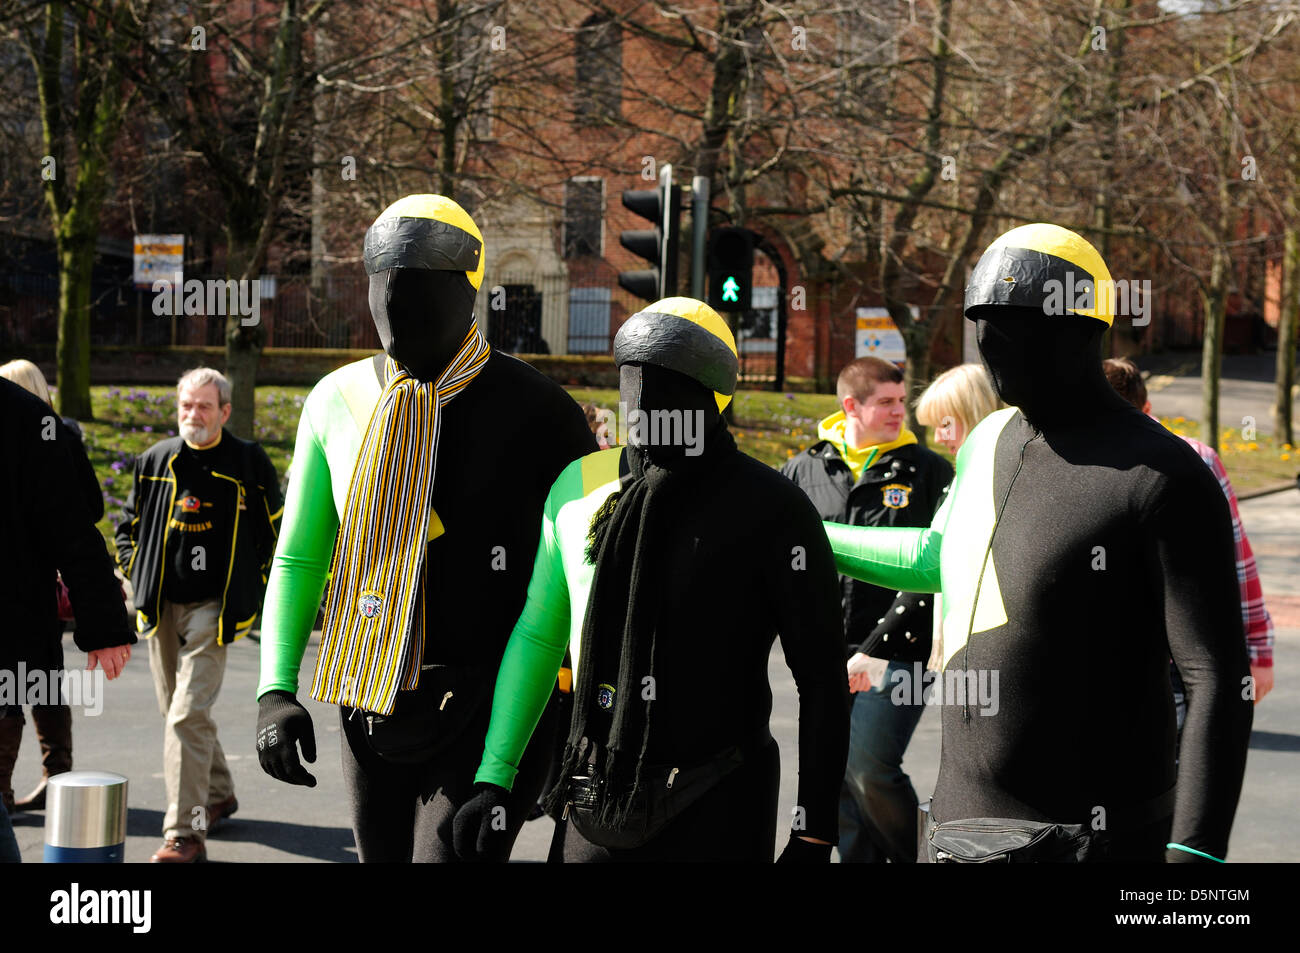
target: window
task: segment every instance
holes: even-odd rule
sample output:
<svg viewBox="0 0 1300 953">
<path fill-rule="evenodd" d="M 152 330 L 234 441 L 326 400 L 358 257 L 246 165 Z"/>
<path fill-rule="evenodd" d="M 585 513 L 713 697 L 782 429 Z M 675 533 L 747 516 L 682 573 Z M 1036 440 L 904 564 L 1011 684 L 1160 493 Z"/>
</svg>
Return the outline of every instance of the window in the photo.
<svg viewBox="0 0 1300 953">
<path fill-rule="evenodd" d="M 609 353 L 612 344 L 610 332 L 611 294 L 609 288 L 592 287 L 570 288 L 569 302 L 568 354 L 594 353 Z"/>
<path fill-rule="evenodd" d="M 598 177 L 575 177 L 565 183 L 563 258 L 568 259 L 590 256 L 600 257 L 603 253 L 603 229 L 604 181 Z"/>
<path fill-rule="evenodd" d="M 576 36 L 575 59 L 576 77 L 574 111 L 576 121 L 581 124 L 597 124 L 616 121 L 621 117 L 622 62 L 621 29 L 615 22 L 599 15 L 594 15 L 583 22 Z"/>
</svg>

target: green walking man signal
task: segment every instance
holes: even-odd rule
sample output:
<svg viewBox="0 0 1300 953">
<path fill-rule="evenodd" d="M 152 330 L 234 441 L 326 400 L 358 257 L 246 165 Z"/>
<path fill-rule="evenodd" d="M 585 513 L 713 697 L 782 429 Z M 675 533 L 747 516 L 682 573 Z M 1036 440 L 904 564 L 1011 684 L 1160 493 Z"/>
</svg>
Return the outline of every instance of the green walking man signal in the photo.
<svg viewBox="0 0 1300 953">
<path fill-rule="evenodd" d="M 748 229 L 736 227 L 721 227 L 714 230 L 710 236 L 707 257 L 708 285 L 708 304 L 718 312 L 744 312 L 751 309 L 752 275 L 756 234 Z"/>
</svg>

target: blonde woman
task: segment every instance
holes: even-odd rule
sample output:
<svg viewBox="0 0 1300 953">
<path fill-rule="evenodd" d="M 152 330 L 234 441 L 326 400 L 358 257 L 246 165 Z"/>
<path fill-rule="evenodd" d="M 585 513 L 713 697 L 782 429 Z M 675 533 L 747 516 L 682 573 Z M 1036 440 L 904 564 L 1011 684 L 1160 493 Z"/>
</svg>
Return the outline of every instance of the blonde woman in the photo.
<svg viewBox="0 0 1300 953">
<path fill-rule="evenodd" d="M 925 390 L 917 402 L 916 411 L 918 422 L 924 426 L 936 428 L 936 438 L 954 456 L 973 427 L 1001 406 L 982 365 L 977 363 L 967 363 L 952 368 L 939 375 Z"/>
</svg>

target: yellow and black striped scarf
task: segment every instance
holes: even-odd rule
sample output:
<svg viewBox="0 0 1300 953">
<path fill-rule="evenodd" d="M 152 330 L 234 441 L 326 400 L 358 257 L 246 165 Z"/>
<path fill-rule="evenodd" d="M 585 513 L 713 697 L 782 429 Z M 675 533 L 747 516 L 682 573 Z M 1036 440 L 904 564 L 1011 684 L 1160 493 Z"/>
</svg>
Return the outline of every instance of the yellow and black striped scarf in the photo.
<svg viewBox="0 0 1300 953">
<path fill-rule="evenodd" d="M 311 695 L 321 701 L 390 715 L 399 691 L 417 688 L 424 645 L 424 561 L 442 415 L 440 408 L 458 394 L 485 366 L 491 348 L 474 323 L 455 358 L 435 382 L 421 383 L 389 357 L 386 364 L 388 380 L 367 428 L 351 480 L 345 512 L 335 549 L 321 645 Z"/>
</svg>

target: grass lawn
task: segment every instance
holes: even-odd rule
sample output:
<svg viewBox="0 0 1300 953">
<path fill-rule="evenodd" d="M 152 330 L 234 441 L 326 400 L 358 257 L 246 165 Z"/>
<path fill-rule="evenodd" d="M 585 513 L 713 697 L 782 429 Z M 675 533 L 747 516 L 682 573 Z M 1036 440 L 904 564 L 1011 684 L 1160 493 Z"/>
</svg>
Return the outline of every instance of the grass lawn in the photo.
<svg viewBox="0 0 1300 953">
<path fill-rule="evenodd" d="M 157 441 L 176 434 L 175 389 L 167 386 L 123 387 L 92 387 L 92 400 L 98 420 L 82 424 L 88 453 L 105 494 L 105 518 L 98 527 L 110 542 L 123 503 L 130 490 L 134 458 Z M 770 465 L 777 466 L 817 441 L 817 423 L 836 409 L 834 396 L 743 391 L 736 396 L 734 433 L 741 450 Z M 1300 453 L 1263 435 L 1245 442 L 1238 431 L 1224 430 L 1221 456 L 1239 496 L 1294 480 L 1300 464 Z M 258 387 L 256 434 L 283 481 L 290 462 L 301 407 L 310 387 Z M 617 390 L 571 388 L 575 400 L 617 410 Z M 1196 422 L 1179 418 L 1162 418 L 1162 422 L 1176 433 L 1196 436 Z M 951 460 L 943 448 L 935 444 L 929 431 L 930 448 Z"/>
</svg>

